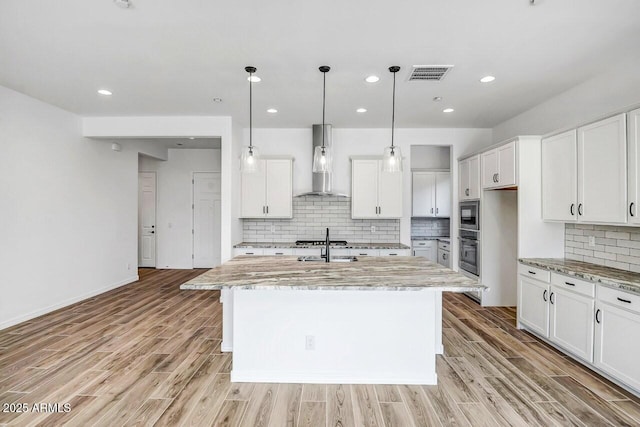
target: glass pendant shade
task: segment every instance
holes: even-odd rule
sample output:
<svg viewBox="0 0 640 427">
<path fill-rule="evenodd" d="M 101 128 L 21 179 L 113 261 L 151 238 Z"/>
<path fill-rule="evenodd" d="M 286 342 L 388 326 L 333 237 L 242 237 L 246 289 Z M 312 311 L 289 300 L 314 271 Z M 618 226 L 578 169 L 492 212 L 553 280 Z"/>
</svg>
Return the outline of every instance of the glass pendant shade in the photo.
<svg viewBox="0 0 640 427">
<path fill-rule="evenodd" d="M 247 146 L 243 148 L 241 158 L 241 172 L 255 172 L 259 170 L 259 154 L 258 150 L 255 146 L 251 147 Z"/>
<path fill-rule="evenodd" d="M 402 172 L 402 156 L 401 152 L 400 147 L 396 146 L 390 147 L 385 147 L 383 155 L 382 164 L 382 172 Z"/>
<path fill-rule="evenodd" d="M 332 168 L 332 155 L 329 147 L 316 146 L 314 151 L 313 166 L 313 173 L 327 173 L 331 172 Z"/>
</svg>

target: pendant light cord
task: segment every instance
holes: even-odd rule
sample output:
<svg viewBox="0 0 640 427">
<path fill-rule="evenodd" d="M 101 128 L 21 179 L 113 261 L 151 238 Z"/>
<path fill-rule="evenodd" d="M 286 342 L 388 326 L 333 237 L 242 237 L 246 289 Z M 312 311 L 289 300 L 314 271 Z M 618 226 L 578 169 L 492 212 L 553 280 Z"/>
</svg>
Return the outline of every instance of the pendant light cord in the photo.
<svg viewBox="0 0 640 427">
<path fill-rule="evenodd" d="M 322 121 L 322 152 L 324 155 L 325 151 L 325 108 L 326 100 L 325 102 L 326 92 L 326 72 L 323 72 L 323 100 Z"/>
<path fill-rule="evenodd" d="M 252 142 L 252 85 L 253 83 L 252 78 L 252 74 L 253 74 L 250 70 L 249 74 L 250 90 L 250 138 L 249 149 L 249 153 L 252 154 L 252 147 L 253 149 Z"/>
<path fill-rule="evenodd" d="M 395 115 L 395 103 L 396 81 L 396 74 L 397 73 L 393 72 L 393 89 L 392 110 L 392 125 L 391 146 L 391 153 L 393 154 L 394 141 L 394 137 Z"/>
</svg>

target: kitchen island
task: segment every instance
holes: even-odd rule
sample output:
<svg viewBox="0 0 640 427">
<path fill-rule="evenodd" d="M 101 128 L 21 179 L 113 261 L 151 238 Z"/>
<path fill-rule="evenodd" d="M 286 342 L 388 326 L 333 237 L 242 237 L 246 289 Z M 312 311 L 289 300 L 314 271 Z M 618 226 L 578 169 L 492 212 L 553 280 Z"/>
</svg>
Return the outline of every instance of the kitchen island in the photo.
<svg viewBox="0 0 640 427">
<path fill-rule="evenodd" d="M 379 384 L 436 384 L 435 355 L 442 352 L 442 291 L 461 292 L 485 289 L 482 285 L 454 271 L 420 257 L 363 257 L 353 262 L 300 262 L 297 257 L 281 256 L 239 256 L 183 284 L 180 289 L 199 290 L 220 290 L 223 307 L 223 336 L 222 351 L 233 351 L 232 382 L 269 382 Z"/>
</svg>

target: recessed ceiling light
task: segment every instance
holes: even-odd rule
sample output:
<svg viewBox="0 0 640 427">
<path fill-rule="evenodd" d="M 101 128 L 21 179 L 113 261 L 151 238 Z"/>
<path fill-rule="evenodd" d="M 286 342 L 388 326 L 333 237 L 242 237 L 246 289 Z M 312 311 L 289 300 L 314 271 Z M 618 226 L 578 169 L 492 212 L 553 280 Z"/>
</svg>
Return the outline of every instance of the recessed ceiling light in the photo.
<svg viewBox="0 0 640 427">
<path fill-rule="evenodd" d="M 363 113 L 367 112 L 367 109 L 363 108 L 359 108 L 355 111 L 358 113 Z"/>
<path fill-rule="evenodd" d="M 106 89 L 100 89 L 99 88 L 98 93 L 102 95 L 108 96 L 112 95 L 112 92 Z"/>
<path fill-rule="evenodd" d="M 190 140 L 194 140 L 196 138 L 194 137 L 189 137 Z"/>
<path fill-rule="evenodd" d="M 442 111 L 445 113 L 449 113 L 454 112 L 454 109 L 452 108 L 446 108 Z"/>
<path fill-rule="evenodd" d="M 266 112 L 274 114 L 278 112 L 278 110 L 274 108 L 270 108 L 266 110 L 268 111 Z"/>
<path fill-rule="evenodd" d="M 484 83 L 488 83 L 494 81 L 496 77 L 489 75 L 480 79 L 480 82 Z"/>
<path fill-rule="evenodd" d="M 213 97 L 213 102 L 217 103 L 221 103 L 222 102 L 222 98 L 216 97 L 214 99 Z"/>
<path fill-rule="evenodd" d="M 365 81 L 369 83 L 374 83 L 379 81 L 380 79 L 378 76 L 374 75 L 370 75 L 365 78 Z"/>
<path fill-rule="evenodd" d="M 254 76 L 247 77 L 247 79 L 248 81 L 256 83 L 261 81 L 261 78 L 257 76 L 253 75 Z"/>
<path fill-rule="evenodd" d="M 438 102 L 442 100 L 442 97 L 441 96 L 437 96 L 433 98 L 434 103 L 435 102 Z"/>
</svg>

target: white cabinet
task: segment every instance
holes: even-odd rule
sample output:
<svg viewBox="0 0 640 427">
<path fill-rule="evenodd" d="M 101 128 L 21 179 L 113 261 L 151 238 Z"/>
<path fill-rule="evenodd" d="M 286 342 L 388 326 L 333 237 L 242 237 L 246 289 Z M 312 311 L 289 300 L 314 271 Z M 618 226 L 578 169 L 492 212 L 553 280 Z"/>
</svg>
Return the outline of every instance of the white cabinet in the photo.
<svg viewBox="0 0 640 427">
<path fill-rule="evenodd" d="M 627 222 L 627 157 L 626 116 L 622 114 L 603 120 L 542 140 L 542 182 L 543 220 L 576 221 L 590 223 L 610 223 L 623 224 Z"/>
<path fill-rule="evenodd" d="M 516 156 L 516 142 L 513 141 L 481 154 L 482 164 L 482 187 L 487 189 L 494 188 L 511 187 L 517 185 Z"/>
<path fill-rule="evenodd" d="M 542 158 L 542 202 L 543 216 L 544 220 L 573 221 L 578 218 L 577 205 L 577 137 L 576 129 L 541 140 Z"/>
<path fill-rule="evenodd" d="M 358 219 L 375 218 L 402 218 L 402 173 L 382 172 L 381 167 L 381 160 L 373 159 L 352 159 L 352 218 Z"/>
<path fill-rule="evenodd" d="M 550 322 L 549 339 L 573 354 L 588 362 L 593 362 L 594 326 L 594 307 L 595 303 L 593 297 L 584 296 L 567 290 L 559 286 L 552 285 L 549 296 L 550 310 Z"/>
<path fill-rule="evenodd" d="M 254 172 L 241 174 L 241 218 L 292 218 L 292 159 L 264 159 L 259 161 L 261 166 Z"/>
<path fill-rule="evenodd" d="M 437 240 L 420 240 L 418 241 L 412 241 L 412 255 L 424 257 L 433 262 L 437 262 Z"/>
<path fill-rule="evenodd" d="M 548 301 L 550 284 L 524 276 L 521 273 L 518 278 L 518 299 L 517 314 L 519 323 L 523 324 L 533 331 L 544 337 L 548 337 L 549 331 L 549 306 Z"/>
<path fill-rule="evenodd" d="M 234 256 L 243 255 L 263 255 L 264 253 L 264 249 L 262 248 L 234 248 Z"/>
<path fill-rule="evenodd" d="M 380 249 L 379 252 L 380 252 L 380 256 L 411 256 L 410 250 L 406 249 Z"/>
<path fill-rule="evenodd" d="M 635 389 L 640 391 L 640 366 L 638 362 L 640 355 L 640 297 L 612 289 L 598 286 L 598 299 L 596 307 L 595 349 L 594 362 L 596 367 Z"/>
<path fill-rule="evenodd" d="M 640 108 L 628 113 L 628 177 L 628 202 L 629 206 L 627 211 L 628 215 L 628 222 L 632 224 L 640 224 L 640 211 L 637 209 L 640 202 Z"/>
<path fill-rule="evenodd" d="M 438 241 L 437 246 L 437 262 L 442 265 L 448 268 L 451 268 L 450 251 L 450 244 L 446 242 Z"/>
<path fill-rule="evenodd" d="M 412 217 L 450 217 L 451 211 L 451 177 L 450 172 L 433 172 L 421 171 L 412 173 Z"/>
<path fill-rule="evenodd" d="M 459 161 L 459 200 L 466 200 L 479 199 L 480 197 L 481 186 L 480 165 L 480 155 L 475 155 L 475 156 Z"/>
</svg>

